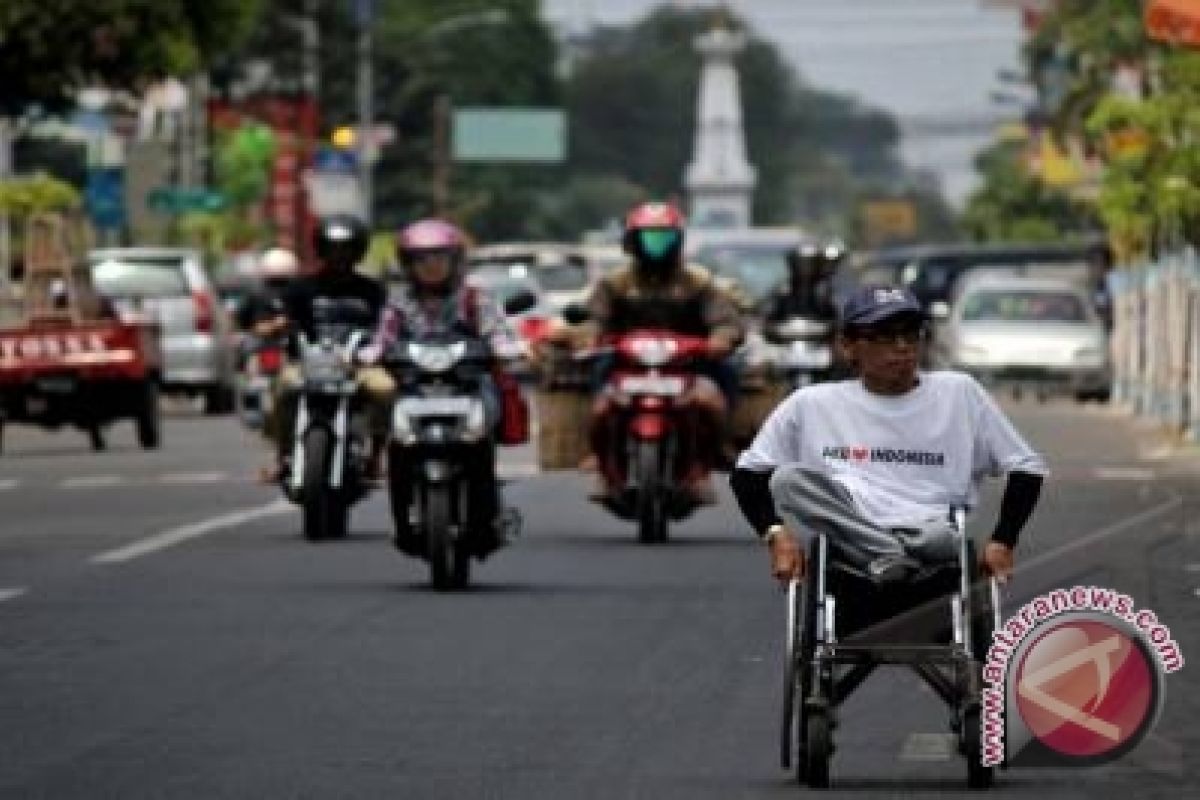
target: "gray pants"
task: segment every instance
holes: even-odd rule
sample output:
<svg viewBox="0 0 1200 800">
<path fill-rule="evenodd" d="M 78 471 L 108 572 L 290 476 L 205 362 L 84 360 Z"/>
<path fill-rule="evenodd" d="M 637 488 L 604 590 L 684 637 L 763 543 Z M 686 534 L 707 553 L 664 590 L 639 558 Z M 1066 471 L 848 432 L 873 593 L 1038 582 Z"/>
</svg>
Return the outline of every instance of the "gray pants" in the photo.
<svg viewBox="0 0 1200 800">
<path fill-rule="evenodd" d="M 883 556 L 907 555 L 923 563 L 938 563 L 958 559 L 959 536 L 949 514 L 924 520 L 919 525 L 900 528 L 883 527 L 866 518 L 848 490 L 824 471 L 793 465 L 776 468 L 770 482 L 770 489 L 778 512 L 790 529 L 797 533 L 806 548 L 814 536 L 824 534 L 841 559 L 853 567 L 864 568 L 872 561 Z"/>
</svg>

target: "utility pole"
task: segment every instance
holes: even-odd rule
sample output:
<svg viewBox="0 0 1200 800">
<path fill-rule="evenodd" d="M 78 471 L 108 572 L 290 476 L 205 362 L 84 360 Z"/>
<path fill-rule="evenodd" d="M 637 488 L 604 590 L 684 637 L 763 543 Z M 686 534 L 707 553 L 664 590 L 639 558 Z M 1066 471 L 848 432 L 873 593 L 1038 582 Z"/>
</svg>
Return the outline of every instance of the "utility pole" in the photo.
<svg viewBox="0 0 1200 800">
<path fill-rule="evenodd" d="M 367 224 L 371 226 L 373 219 L 373 196 L 371 155 L 373 120 L 372 26 L 374 15 L 374 0 L 356 0 L 356 13 L 358 28 L 357 52 L 358 58 L 358 135 L 356 144 L 359 162 L 359 171 L 364 217 Z"/>
<path fill-rule="evenodd" d="M 312 167 L 315 152 L 320 89 L 319 30 L 317 15 L 320 0 L 305 0 L 303 9 L 302 32 L 302 100 L 300 104 L 302 141 L 299 150 L 301 162 L 297 167 L 298 187 L 302 185 L 306 171 Z M 296 240 L 296 250 L 303 263 L 308 263 L 311 253 L 311 231 L 309 227 L 311 217 L 306 211 L 309 207 L 305 200 L 305 192 L 298 188 L 294 205 Z"/>
<path fill-rule="evenodd" d="M 451 156 L 450 149 L 451 102 L 449 95 L 442 93 L 437 96 L 434 107 L 434 164 L 432 188 L 432 197 L 435 216 L 445 217 L 449 210 Z"/>
<path fill-rule="evenodd" d="M 12 240 L 9 216 L 7 212 L 0 212 L 0 303 L 4 300 L 10 288 L 12 264 Z M 13 172 L 13 155 L 12 150 L 13 122 L 7 117 L 0 113 L 0 182 L 10 178 Z"/>
</svg>

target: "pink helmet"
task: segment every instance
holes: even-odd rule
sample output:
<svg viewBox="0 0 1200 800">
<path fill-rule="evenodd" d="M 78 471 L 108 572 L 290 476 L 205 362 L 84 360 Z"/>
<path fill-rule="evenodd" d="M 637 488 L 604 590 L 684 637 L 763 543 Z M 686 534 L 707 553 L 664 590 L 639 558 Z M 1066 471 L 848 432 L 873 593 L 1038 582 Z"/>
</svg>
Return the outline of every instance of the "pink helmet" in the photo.
<svg viewBox="0 0 1200 800">
<path fill-rule="evenodd" d="M 397 237 L 397 246 L 399 258 L 402 266 L 409 270 L 409 280 L 412 281 L 411 266 L 415 257 L 425 253 L 445 253 L 450 256 L 452 269 L 446 285 L 438 290 L 452 290 L 460 281 L 466 250 L 466 237 L 458 227 L 443 220 L 431 218 L 417 221 L 404 228 Z"/>
<path fill-rule="evenodd" d="M 465 236 L 456 226 L 443 220 L 430 218 L 418 221 L 405 227 L 398 236 L 398 247 L 402 261 L 410 254 L 431 250 L 448 251 L 461 254 L 465 251 L 466 243 Z"/>
</svg>

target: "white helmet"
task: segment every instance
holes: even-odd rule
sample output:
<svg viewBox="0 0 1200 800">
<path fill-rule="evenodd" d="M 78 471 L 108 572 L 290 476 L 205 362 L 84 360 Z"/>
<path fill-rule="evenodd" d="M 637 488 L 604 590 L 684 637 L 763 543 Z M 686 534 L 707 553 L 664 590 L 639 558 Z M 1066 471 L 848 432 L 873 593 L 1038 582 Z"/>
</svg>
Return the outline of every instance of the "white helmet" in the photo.
<svg viewBox="0 0 1200 800">
<path fill-rule="evenodd" d="M 297 257 L 288 249 L 277 247 L 269 249 L 262 254 L 259 263 L 259 274 L 263 279 L 280 278 L 292 278 L 299 274 L 299 263 Z"/>
</svg>

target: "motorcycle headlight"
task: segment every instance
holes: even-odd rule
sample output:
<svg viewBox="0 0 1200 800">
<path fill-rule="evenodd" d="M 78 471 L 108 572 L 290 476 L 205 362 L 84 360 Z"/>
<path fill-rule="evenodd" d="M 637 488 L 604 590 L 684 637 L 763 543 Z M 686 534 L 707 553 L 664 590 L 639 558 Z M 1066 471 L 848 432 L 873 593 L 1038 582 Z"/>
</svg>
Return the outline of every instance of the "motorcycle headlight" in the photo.
<svg viewBox="0 0 1200 800">
<path fill-rule="evenodd" d="M 459 342 L 449 346 L 440 346 L 412 343 L 409 347 L 409 355 L 413 362 L 422 370 L 432 373 L 439 373 L 447 371 L 460 361 L 465 353 L 466 347 L 465 343 Z"/>
<path fill-rule="evenodd" d="M 632 343 L 631 347 L 639 362 L 648 367 L 659 367 L 669 362 L 675 351 L 675 342 L 667 339 L 642 339 Z"/>
</svg>

